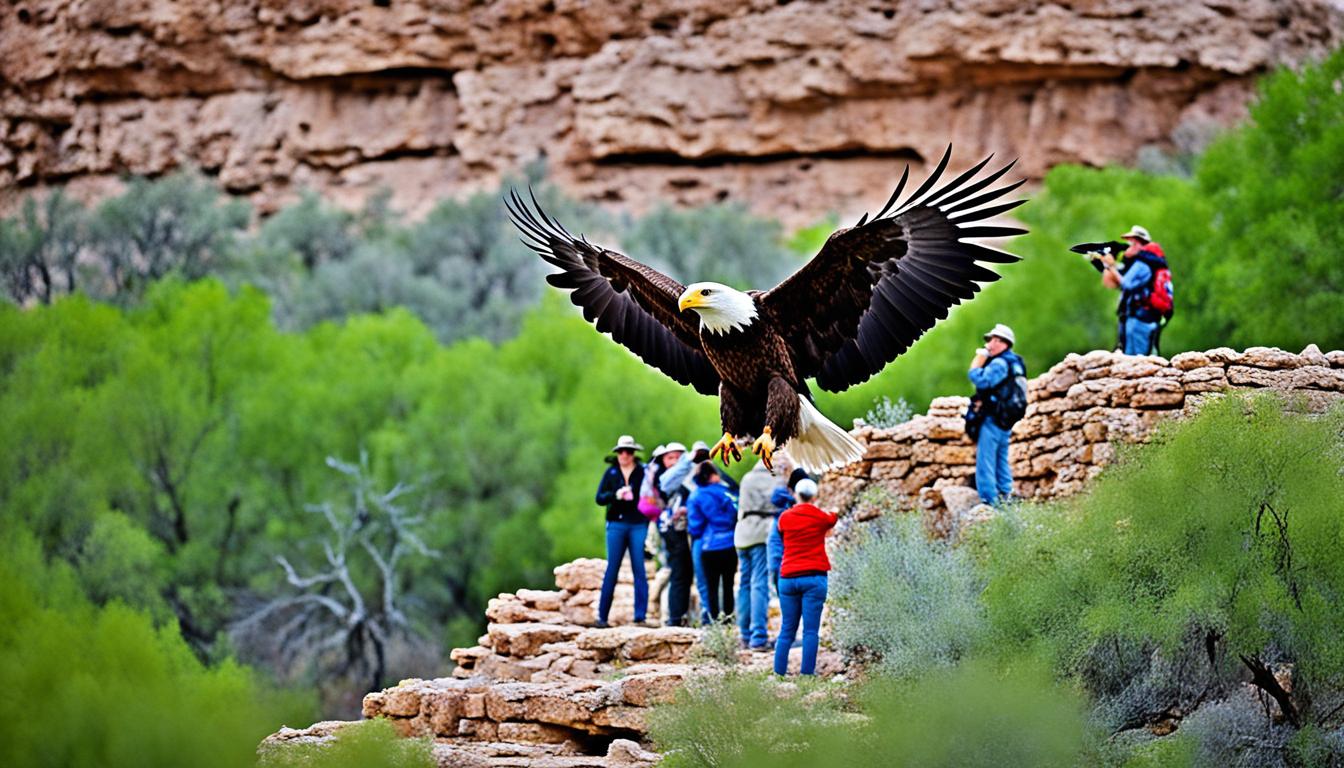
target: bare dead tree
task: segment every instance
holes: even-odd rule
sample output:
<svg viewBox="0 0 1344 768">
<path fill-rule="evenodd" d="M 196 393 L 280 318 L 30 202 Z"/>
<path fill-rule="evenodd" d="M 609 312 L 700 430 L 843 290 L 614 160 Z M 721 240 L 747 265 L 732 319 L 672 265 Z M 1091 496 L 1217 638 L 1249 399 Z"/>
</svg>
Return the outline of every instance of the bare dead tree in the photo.
<svg viewBox="0 0 1344 768">
<path fill-rule="evenodd" d="M 417 531 L 424 517 L 403 507 L 402 502 L 415 488 L 402 482 L 384 493 L 376 490 L 369 472 L 367 452 L 361 451 L 359 464 L 351 464 L 329 456 L 325 464 L 350 479 L 352 503 L 339 506 L 326 502 L 306 507 L 321 516 L 330 530 L 320 542 L 323 564 L 309 569 L 298 568 L 284 555 L 275 557 L 294 593 L 262 602 L 231 628 L 231 635 L 240 648 L 259 652 L 278 670 L 290 674 L 306 668 L 363 682 L 366 691 L 380 687 L 386 669 L 388 646 L 396 638 L 415 639 L 415 631 L 400 605 L 398 568 L 409 554 L 437 558 L 441 554 L 427 546 Z"/>
</svg>

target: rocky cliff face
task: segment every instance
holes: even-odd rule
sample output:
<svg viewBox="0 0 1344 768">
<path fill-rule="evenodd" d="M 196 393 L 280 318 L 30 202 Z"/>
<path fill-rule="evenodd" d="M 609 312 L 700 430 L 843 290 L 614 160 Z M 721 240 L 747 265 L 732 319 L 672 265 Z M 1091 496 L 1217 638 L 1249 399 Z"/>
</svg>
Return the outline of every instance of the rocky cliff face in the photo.
<svg viewBox="0 0 1344 768">
<path fill-rule="evenodd" d="M 950 139 L 963 166 L 991 151 L 1022 158 L 1021 169 L 1036 176 L 1055 163 L 1129 161 L 1144 144 L 1168 145 L 1174 131 L 1226 123 L 1242 115 L 1255 76 L 1275 65 L 1323 53 L 1340 41 L 1344 15 L 1332 0 L 1065 0 L 1042 4 L 992 0 L 790 2 L 786 0 L 506 0 L 486 3 L 426 0 L 15 0 L 0 15 L 0 208 L 25 192 L 63 182 L 90 197 L 113 187 L 118 173 L 157 174 L 195 163 L 268 211 L 310 186 L 353 206 L 382 185 L 394 190 L 394 204 L 416 213 L 436 198 L 487 186 L 527 161 L 545 156 L 555 180 L 584 197 L 641 208 L 660 198 L 690 204 L 737 197 L 792 222 L 875 204 L 904 164 L 936 157 Z"/>
</svg>

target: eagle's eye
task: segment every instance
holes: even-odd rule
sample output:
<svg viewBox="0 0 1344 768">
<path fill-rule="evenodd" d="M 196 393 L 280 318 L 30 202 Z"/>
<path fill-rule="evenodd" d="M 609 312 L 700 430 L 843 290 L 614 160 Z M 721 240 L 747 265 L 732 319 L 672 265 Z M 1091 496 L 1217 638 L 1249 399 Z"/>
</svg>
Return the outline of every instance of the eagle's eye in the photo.
<svg viewBox="0 0 1344 768">
<path fill-rule="evenodd" d="M 700 291 L 700 292 L 702 296 L 706 296 L 710 295 L 711 291 L 710 289 L 706 288 Z"/>
</svg>

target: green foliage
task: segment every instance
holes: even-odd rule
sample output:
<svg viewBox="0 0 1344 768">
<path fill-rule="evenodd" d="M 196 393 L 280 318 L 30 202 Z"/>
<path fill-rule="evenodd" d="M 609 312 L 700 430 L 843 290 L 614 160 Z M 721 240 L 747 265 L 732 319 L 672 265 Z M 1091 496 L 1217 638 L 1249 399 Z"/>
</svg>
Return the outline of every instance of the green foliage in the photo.
<svg viewBox="0 0 1344 768">
<path fill-rule="evenodd" d="M 785 685 L 766 675 L 731 670 L 723 674 L 694 677 L 676 692 L 673 702 L 655 708 L 649 717 L 650 733 L 657 750 L 665 755 L 662 765 L 672 768 L 725 768 L 729 766 L 767 765 L 768 761 L 793 753 L 815 755 L 814 747 L 836 728 L 849 733 L 855 732 L 854 718 L 841 710 L 841 697 L 826 684 L 811 679 Z"/>
<path fill-rule="evenodd" d="M 258 764 L 263 768 L 433 768 L 435 762 L 428 739 L 409 739 L 400 737 L 388 720 L 376 719 L 342 727 L 328 743 L 290 745 L 272 750 L 263 755 Z"/>
<path fill-rule="evenodd" d="M 879 429 L 888 429 L 910 420 L 913 415 L 913 409 L 903 397 L 898 397 L 894 402 L 886 395 L 874 401 L 873 407 L 866 413 L 863 420 L 867 424 Z"/>
<path fill-rule="evenodd" d="M 662 206 L 637 220 L 620 241 L 626 252 L 686 284 L 703 281 L 715 281 L 743 289 L 768 290 L 805 262 L 798 252 L 784 243 L 781 227 L 777 221 L 751 216 L 741 204 L 708 206 L 684 211 Z M 808 241 L 804 238 L 796 242 L 800 247 Z"/>
<path fill-rule="evenodd" d="M 156 628 L 149 617 L 116 602 L 102 609 L 91 606 L 81 596 L 74 576 L 66 566 L 45 564 L 35 542 L 9 531 L 0 546 L 0 578 L 6 586 L 0 594 L 0 683 L 7 693 L 0 701 L 0 736 L 6 765 L 114 768 L 121 766 L 180 766 L 185 761 L 202 767 L 238 768 L 253 764 L 256 743 L 286 719 L 299 720 L 312 717 L 311 707 L 292 696 L 277 697 L 261 688 L 248 671 L 231 663 L 206 668 L 194 657 L 174 627 Z"/>
<path fill-rule="evenodd" d="M 20 215 L 13 220 L 0 219 L 0 275 L 10 299 L 17 303 L 33 300 L 48 303 L 61 292 L 73 292 L 77 282 L 77 258 L 86 238 L 87 215 L 83 207 L 68 198 L 59 189 L 52 192 L 40 203 L 33 197 L 25 198 Z"/>
<path fill-rule="evenodd" d="M 173 273 L 191 281 L 213 272 L 233 247 L 234 239 L 249 220 L 248 206 L 239 200 L 225 199 L 219 188 L 195 171 L 181 171 L 154 182 L 140 177 L 131 179 L 125 192 L 98 205 L 89 221 L 90 243 L 102 275 L 84 287 L 89 293 L 120 299 L 135 298 L 153 281 Z"/>
<path fill-rule="evenodd" d="M 414 482 L 426 510 L 425 544 L 445 554 L 439 561 L 409 563 L 405 579 L 417 631 L 450 647 L 467 643 L 479 633 L 480 608 L 491 595 L 521 586 L 549 587 L 551 566 L 559 559 L 602 554 L 602 514 L 592 499 L 608 448 L 617 435 L 632 431 L 646 443 L 714 437 L 717 415 L 712 401 L 672 383 L 599 335 L 555 294 L 532 311 L 517 338 L 497 347 L 476 339 L 443 348 L 425 326 L 404 310 L 316 326 L 304 334 L 281 334 L 273 327 L 266 298 L 250 288 L 232 295 L 217 282 L 155 284 L 137 310 L 118 310 L 75 295 L 29 311 L 0 308 L 0 511 L 2 523 L 31 530 L 47 554 L 73 563 L 85 589 L 97 601 L 120 599 L 163 618 L 170 610 L 190 643 L 204 656 L 217 652 L 216 638 L 241 610 L 285 592 L 284 574 L 274 557 L 321 564 L 320 521 L 305 506 L 341 498 L 347 491 L 323 464 L 325 456 L 370 454 L 370 470 L 384 489 L 402 480 Z M 391 659 L 388 678 L 413 674 L 423 658 Z"/>
<path fill-rule="evenodd" d="M 657 708 L 651 717 L 653 739 L 671 768 L 774 766 L 789 768 L 823 764 L 909 767 L 1074 766 L 1092 748 L 1078 695 L 1051 682 L 1047 673 L 1028 666 L 1001 670 L 981 661 L 934 672 L 911 684 L 899 685 L 878 679 L 861 692 L 856 712 L 845 711 L 841 697 L 815 681 L 781 683 L 744 674 L 710 678 L 687 685 L 671 704 Z"/>
<path fill-rule="evenodd" d="M 979 597 L 981 586 L 968 553 L 928 539 L 916 517 L 909 515 L 871 525 L 833 553 L 833 570 L 829 592 L 836 644 L 849 656 L 870 662 L 885 675 L 895 678 L 912 678 L 935 667 L 955 664 L 970 651 L 984 627 Z"/>
<path fill-rule="evenodd" d="M 738 663 L 739 638 L 736 625 L 731 617 L 722 617 L 703 626 L 699 644 L 695 649 L 698 660 L 716 663 L 725 666 L 731 666 Z"/>
<path fill-rule="evenodd" d="M 1295 689 L 1318 692 L 1296 702 L 1304 721 L 1313 706 L 1331 707 L 1335 697 L 1324 695 L 1344 676 L 1344 650 L 1337 641 L 1344 629 L 1344 609 L 1337 597 L 1344 589 L 1339 543 L 1344 537 L 1344 487 L 1340 442 L 1344 429 L 1344 412 L 1314 419 L 1286 412 L 1276 398 L 1230 398 L 1209 406 L 1191 423 L 1161 431 L 1154 446 L 1129 452 L 1085 497 L 1037 510 L 1028 518 L 997 524 L 985 562 L 989 580 L 985 595 L 996 646 L 1036 648 L 1062 672 L 1080 675 L 1104 704 L 1135 697 L 1134 685 L 1146 686 L 1121 719 L 1142 721 L 1199 694 L 1199 686 L 1181 685 L 1180 668 L 1203 670 L 1195 681 L 1215 692 L 1259 663 L 1292 662 Z M 1143 681 L 1156 674 L 1166 685 Z"/>
<path fill-rule="evenodd" d="M 1283 70 L 1261 82 L 1260 100 L 1251 107 L 1251 125 L 1214 142 L 1199 163 L 1196 178 L 1213 216 L 1182 222 L 1183 211 L 1172 208 L 1165 219 L 1172 227 L 1198 228 L 1202 246 L 1195 251 L 1190 265 L 1195 276 L 1187 303 L 1197 308 L 1191 328 L 1194 339 L 1216 339 L 1235 347 L 1257 344 L 1299 349 L 1309 342 L 1331 350 L 1344 344 L 1344 266 L 1338 256 L 1344 243 L 1344 84 L 1344 51 L 1343 47 L 1319 65 Z"/>
</svg>

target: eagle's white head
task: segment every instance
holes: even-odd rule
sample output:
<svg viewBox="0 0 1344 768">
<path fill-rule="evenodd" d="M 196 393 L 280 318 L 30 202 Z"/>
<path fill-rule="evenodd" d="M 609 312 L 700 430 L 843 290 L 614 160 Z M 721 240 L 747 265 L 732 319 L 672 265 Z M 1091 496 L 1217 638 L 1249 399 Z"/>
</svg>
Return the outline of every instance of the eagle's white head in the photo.
<svg viewBox="0 0 1344 768">
<path fill-rule="evenodd" d="M 716 282 L 699 282 L 688 286 L 679 298 L 679 311 L 694 309 L 700 316 L 702 327 L 711 332 L 720 334 L 746 327 L 758 316 L 754 299 L 746 293 Z"/>
</svg>

